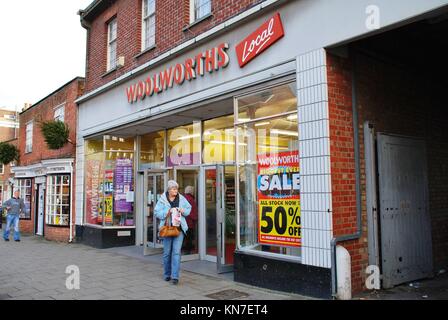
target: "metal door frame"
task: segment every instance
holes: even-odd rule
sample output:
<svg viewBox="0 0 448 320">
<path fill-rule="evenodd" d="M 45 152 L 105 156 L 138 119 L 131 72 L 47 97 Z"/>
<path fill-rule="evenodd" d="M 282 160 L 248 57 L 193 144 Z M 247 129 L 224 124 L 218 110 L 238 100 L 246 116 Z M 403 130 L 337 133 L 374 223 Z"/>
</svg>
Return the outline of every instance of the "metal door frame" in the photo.
<svg viewBox="0 0 448 320">
<path fill-rule="evenodd" d="M 174 172 L 174 179 L 177 183 L 178 182 L 177 175 L 178 171 L 192 171 L 197 172 L 198 176 L 198 194 L 200 194 L 199 192 L 200 186 L 199 188 L 201 177 L 201 166 L 199 165 L 189 165 L 187 166 L 177 166 L 173 168 Z M 199 232 L 197 239 L 198 237 L 198 253 L 196 254 L 185 255 L 181 255 L 181 262 L 184 262 L 196 260 L 200 259 L 200 234 Z M 200 214 L 198 211 L 198 226 L 197 231 L 200 232 Z M 197 202 L 197 207 L 199 210 L 199 206 L 200 196 L 199 198 L 197 194 L 196 197 Z"/>
<path fill-rule="evenodd" d="M 220 273 L 233 272 L 234 265 L 225 264 L 225 209 L 226 211 L 225 202 L 225 190 L 224 186 L 225 180 L 225 167 L 230 165 L 234 166 L 234 164 L 217 164 L 213 165 L 204 165 L 202 168 L 202 180 L 201 178 L 203 194 L 202 195 L 202 209 L 204 222 L 202 226 L 203 250 L 201 257 L 208 261 L 215 262 L 217 265 L 217 272 Z M 205 170 L 216 170 L 216 232 L 217 244 L 216 242 L 217 251 L 216 256 L 206 255 L 206 230 L 205 219 L 206 215 L 205 206 L 205 176 Z"/>
<path fill-rule="evenodd" d="M 45 212 L 45 190 L 43 182 L 38 184 L 36 184 L 36 199 L 35 203 L 36 223 L 35 234 L 39 236 L 44 236 Z M 41 219 L 42 225 L 41 224 L 42 229 L 42 231 L 43 232 L 39 233 L 39 225 L 40 217 L 39 206 L 42 206 L 42 221 Z M 42 199 L 40 199 L 40 193 L 42 193 Z"/>
<path fill-rule="evenodd" d="M 167 185 L 168 169 L 146 169 L 144 172 L 143 184 L 144 182 L 143 191 L 143 197 L 144 201 L 143 208 L 143 213 L 144 217 L 143 222 L 143 255 L 148 255 L 151 253 L 150 250 L 153 249 L 163 248 L 163 245 L 156 243 L 157 233 L 157 219 L 154 214 L 153 221 L 153 241 L 148 243 L 148 223 L 147 219 L 148 215 L 148 177 L 151 176 L 155 177 L 159 176 L 163 176 L 163 189 L 165 190 Z M 154 191 L 156 187 L 154 179 L 152 194 L 154 203 L 155 206 L 156 200 L 156 195 Z"/>
</svg>

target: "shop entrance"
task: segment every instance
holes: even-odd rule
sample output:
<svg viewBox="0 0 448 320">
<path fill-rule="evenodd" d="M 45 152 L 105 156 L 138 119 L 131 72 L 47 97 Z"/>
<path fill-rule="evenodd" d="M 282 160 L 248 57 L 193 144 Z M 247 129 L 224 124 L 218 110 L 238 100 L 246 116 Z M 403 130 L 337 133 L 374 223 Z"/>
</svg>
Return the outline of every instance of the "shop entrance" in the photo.
<svg viewBox="0 0 448 320">
<path fill-rule="evenodd" d="M 179 192 L 186 197 L 192 205 L 193 209 L 188 219 L 189 231 L 184 241 L 182 249 L 182 262 L 194 260 L 204 260 L 217 263 L 218 273 L 233 272 L 233 254 L 235 250 L 236 219 L 235 202 L 235 165 L 213 165 L 211 166 L 180 166 L 173 169 L 148 170 L 144 171 L 144 206 L 143 237 L 144 255 L 154 254 L 154 249 L 160 249 L 164 247 L 158 235 L 159 220 L 154 216 L 154 208 L 161 195 L 166 191 L 167 181 L 173 178 L 179 185 Z"/>
<path fill-rule="evenodd" d="M 44 228 L 44 191 L 43 184 L 37 184 L 36 193 L 36 225 L 35 234 L 41 236 L 43 236 Z"/>
</svg>

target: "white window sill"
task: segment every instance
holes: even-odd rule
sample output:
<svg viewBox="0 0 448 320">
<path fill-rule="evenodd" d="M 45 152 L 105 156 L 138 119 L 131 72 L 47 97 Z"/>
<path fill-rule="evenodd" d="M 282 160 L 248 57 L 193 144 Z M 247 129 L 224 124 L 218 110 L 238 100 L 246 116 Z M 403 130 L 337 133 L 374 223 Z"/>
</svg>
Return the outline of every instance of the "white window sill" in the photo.
<svg viewBox="0 0 448 320">
<path fill-rule="evenodd" d="M 213 16 L 212 13 L 210 13 L 200 18 L 186 26 L 182 29 L 182 31 L 186 31 L 205 20 L 206 20 Z"/>
<path fill-rule="evenodd" d="M 134 55 L 134 59 L 136 59 L 149 52 L 155 49 L 156 47 L 155 43 L 154 45 L 151 46 L 145 49 L 135 56 Z"/>
<path fill-rule="evenodd" d="M 109 70 L 105 73 L 102 75 L 100 76 L 103 78 L 109 75 L 114 72 L 119 68 L 115 67 Z"/>
</svg>

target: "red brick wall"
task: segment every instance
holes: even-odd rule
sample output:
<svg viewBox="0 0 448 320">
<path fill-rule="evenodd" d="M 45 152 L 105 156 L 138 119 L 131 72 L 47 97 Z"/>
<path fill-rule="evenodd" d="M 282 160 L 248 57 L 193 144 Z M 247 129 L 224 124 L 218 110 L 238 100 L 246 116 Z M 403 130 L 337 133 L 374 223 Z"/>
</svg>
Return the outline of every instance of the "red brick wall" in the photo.
<svg viewBox="0 0 448 320">
<path fill-rule="evenodd" d="M 362 204 L 362 239 L 341 243 L 350 253 L 352 261 L 352 286 L 354 293 L 364 289 L 365 276 L 364 271 L 368 263 L 365 170 L 363 124 L 367 119 L 373 123 L 376 131 L 425 138 L 427 146 L 430 209 L 432 230 L 434 269 L 448 266 L 448 196 L 448 126 L 448 122 L 443 112 L 446 102 L 442 94 L 437 93 L 444 92 L 443 83 L 435 78 L 432 82 L 428 76 L 413 68 L 401 68 L 358 54 L 357 61 L 357 95 L 358 103 Z M 333 224 L 335 236 L 356 233 L 356 213 L 355 168 L 353 142 L 351 75 L 351 61 L 327 53 L 330 121 L 331 159 L 333 202 Z"/>
<path fill-rule="evenodd" d="M 352 111 L 352 81 L 350 61 L 327 54 L 330 130 L 331 173 L 333 212 L 333 228 L 335 237 L 350 234 L 357 233 L 356 185 L 354 151 Z M 363 235 L 361 239 L 340 243 L 350 252 L 352 271 L 352 292 L 358 292 L 362 290 L 365 279 L 364 271 L 368 264 L 366 232 L 366 215 L 365 208 L 363 208 Z"/>
<path fill-rule="evenodd" d="M 40 122 L 54 119 L 54 108 L 59 105 L 65 103 L 65 112 L 64 121 L 69 126 L 70 130 L 69 140 L 76 142 L 77 108 L 75 101 L 82 91 L 83 84 L 83 80 L 76 80 L 60 90 L 40 103 L 20 114 L 19 119 L 20 123 L 19 136 L 20 166 L 27 166 L 39 162 L 44 159 L 50 159 L 70 157 L 74 157 L 76 152 L 75 145 L 70 143 L 67 144 L 62 148 L 58 150 L 49 150 L 45 142 L 39 126 Z M 34 121 L 33 130 L 33 144 L 31 153 L 25 153 L 26 135 L 26 124 L 32 120 Z"/>
<path fill-rule="evenodd" d="M 76 141 L 77 113 L 77 106 L 74 101 L 83 94 L 85 82 L 83 78 L 77 78 L 38 104 L 22 113 L 19 118 L 20 123 L 19 138 L 18 142 L 20 154 L 20 166 L 26 166 L 37 163 L 46 159 L 71 158 L 75 158 L 76 152 L 76 148 L 74 144 L 69 143 L 59 150 L 49 150 L 39 127 L 39 122 L 54 119 L 54 108 L 65 103 L 65 110 L 64 121 L 69 127 L 70 132 L 69 139 L 74 142 Z M 68 227 L 55 227 L 47 226 L 44 219 L 44 235 L 47 240 L 68 241 L 70 232 Z M 32 181 L 31 220 L 21 220 L 21 230 L 26 233 L 34 233 L 35 207 L 35 197 L 34 178 Z M 31 153 L 25 153 L 26 123 L 34 119 L 33 134 L 33 147 Z M 71 198 L 72 214 L 72 218 L 71 222 L 74 226 L 75 216 L 75 193 L 72 192 L 73 198 Z M 75 172 L 72 177 L 73 180 L 72 185 L 75 186 Z M 74 172 L 76 170 L 74 162 Z"/>
<path fill-rule="evenodd" d="M 189 9 L 188 0 L 156 0 L 156 48 L 138 56 L 141 52 L 141 16 L 142 0 L 118 0 L 113 2 L 103 11 L 92 18 L 87 47 L 86 93 L 111 81 L 180 44 L 208 30 L 254 5 L 264 0 L 212 0 L 212 16 L 184 31 L 184 27 L 188 25 Z M 115 15 L 117 19 L 117 57 L 125 56 L 125 66 L 106 75 L 107 69 L 107 24 Z"/>
</svg>

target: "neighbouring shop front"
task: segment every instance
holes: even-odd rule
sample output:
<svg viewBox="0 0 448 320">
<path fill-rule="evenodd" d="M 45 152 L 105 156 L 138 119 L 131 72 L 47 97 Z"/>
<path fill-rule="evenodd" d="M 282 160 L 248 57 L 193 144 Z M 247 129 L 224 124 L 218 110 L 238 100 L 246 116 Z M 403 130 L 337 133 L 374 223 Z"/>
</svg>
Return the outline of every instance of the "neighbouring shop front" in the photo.
<svg viewBox="0 0 448 320">
<path fill-rule="evenodd" d="M 338 28 L 345 22 L 341 14 L 324 20 L 334 27 L 323 30 L 314 17 L 326 12 L 340 12 L 341 8 L 332 4 L 326 8 L 320 0 L 306 6 L 304 1 L 292 1 L 279 4 L 267 11 L 262 11 L 252 19 L 216 34 L 208 40 L 198 39 L 198 45 L 191 49 L 180 49 L 148 63 L 134 74 L 125 75 L 117 82 L 96 90 L 78 99 L 79 108 L 76 187 L 77 207 L 76 233 L 79 241 L 100 248 L 135 245 L 142 247 L 142 254 L 151 254 L 161 246 L 153 210 L 161 194 L 166 191 L 167 181 L 174 178 L 179 184 L 181 193 L 192 189 L 197 209 L 189 223 L 191 230 L 183 245 L 182 260 L 203 260 L 216 262 L 218 272 L 233 271 L 235 280 L 263 287 L 323 297 L 331 297 L 334 267 L 331 244 L 337 222 L 333 220 L 333 210 L 347 204 L 346 214 L 350 216 L 356 209 L 355 201 L 345 203 L 341 193 L 347 185 L 354 188 L 354 178 L 345 183 L 353 168 L 342 168 L 340 180 L 332 171 L 333 165 L 345 161 L 339 155 L 340 140 L 329 141 L 336 131 L 338 113 L 332 113 L 335 97 L 329 96 L 334 82 L 343 84 L 344 78 L 332 79 L 325 47 L 367 33 L 364 23 L 352 27 L 348 35 Z M 420 13 L 411 11 L 394 13 L 386 23 L 391 24 Z M 368 2 L 353 2 L 343 10 L 364 10 Z M 349 154 L 353 162 L 353 150 L 346 147 L 341 154 Z M 268 35 L 264 44 L 259 40 Z"/>
<path fill-rule="evenodd" d="M 70 233 L 73 225 L 72 208 L 71 204 L 72 194 L 72 182 L 74 159 L 56 159 L 52 160 L 43 160 L 42 162 L 28 166 L 18 167 L 13 167 L 12 170 L 15 175 L 12 187 L 20 191 L 20 197 L 24 199 L 25 205 L 25 211 L 20 215 L 21 223 L 21 230 L 24 232 L 42 236 L 50 240 L 64 241 L 66 242 L 71 240 Z"/>
</svg>

